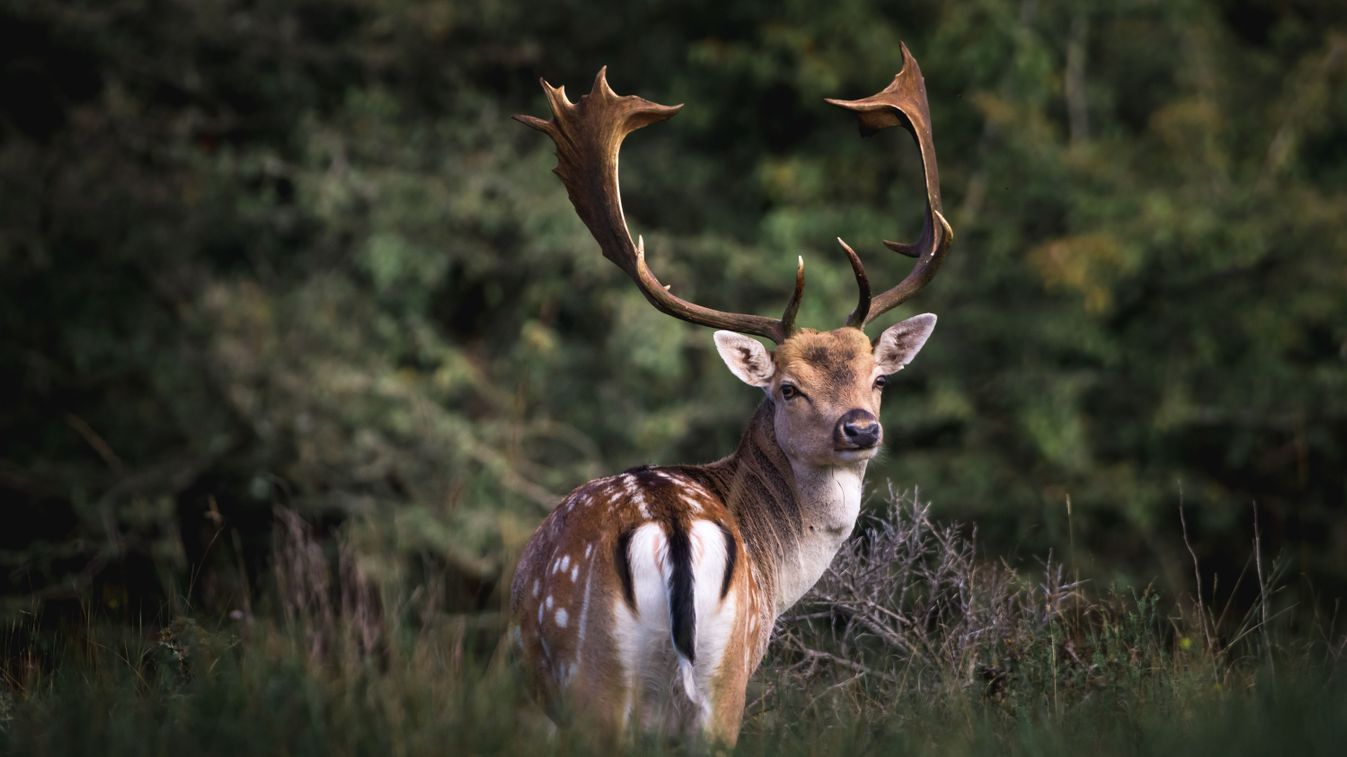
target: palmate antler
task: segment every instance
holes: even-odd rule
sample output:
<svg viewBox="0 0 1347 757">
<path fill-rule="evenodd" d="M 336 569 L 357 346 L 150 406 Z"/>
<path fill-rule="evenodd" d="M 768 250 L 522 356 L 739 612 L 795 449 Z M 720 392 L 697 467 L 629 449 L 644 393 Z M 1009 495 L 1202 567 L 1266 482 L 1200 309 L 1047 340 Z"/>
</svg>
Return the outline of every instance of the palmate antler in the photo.
<svg viewBox="0 0 1347 757">
<path fill-rule="evenodd" d="M 519 114 L 513 118 L 550 136 L 556 144 L 558 163 L 554 171 L 560 177 L 577 212 L 603 250 L 603 254 L 628 274 L 654 306 L 666 314 L 697 324 L 766 337 L 779 344 L 790 336 L 804 286 L 803 260 L 797 266 L 795 288 L 781 319 L 715 310 L 679 298 L 660 283 L 645 261 L 643 239 L 633 243 L 624 217 L 618 185 L 618 156 L 622 140 L 631 132 L 674 116 L 682 107 L 660 105 L 636 96 L 618 96 L 606 83 L 606 67 L 598 72 L 591 92 L 573 105 L 562 88 L 541 81 L 555 117 L 551 121 Z"/>
<path fill-rule="evenodd" d="M 681 299 L 662 285 L 646 263 L 642 238 L 633 243 L 623 214 L 618 182 L 618 159 L 621 143 L 630 132 L 674 116 L 683 106 L 663 106 L 636 96 L 619 96 L 607 85 L 606 68 L 600 69 L 590 93 L 572 104 L 563 89 L 541 81 L 554 116 L 549 120 L 519 114 L 513 118 L 550 136 L 556 145 L 558 162 L 554 172 L 560 177 L 577 212 L 599 244 L 604 255 L 628 274 L 646 297 L 660 311 L 689 322 L 768 338 L 779 344 L 791 336 L 804 286 L 803 259 L 798 262 L 794 290 L 780 319 L 715 310 Z M 857 112 L 863 135 L 900 124 L 913 134 L 921 154 L 927 189 L 927 215 L 920 240 L 911 244 L 884 242 L 893 250 L 918 259 L 916 267 L 900 284 L 872 299 L 864 266 L 854 251 L 839 239 L 853 269 L 859 291 L 859 303 L 845 325 L 860 328 L 912 296 L 934 276 L 954 235 L 941 213 L 937 170 L 924 84 L 919 67 L 903 45 L 903 68 L 886 89 L 868 98 L 853 101 L 831 100 L 827 102 Z"/>
<path fill-rule="evenodd" d="M 851 259 L 862 294 L 857 308 L 848 319 L 847 325 L 860 328 L 910 298 L 935 276 L 953 239 L 953 231 L 942 214 L 938 169 L 931 130 L 931 122 L 924 80 L 918 64 L 902 43 L 903 67 L 886 88 L 877 94 L 858 100 L 826 99 L 828 103 L 857 113 L 862 134 L 867 136 L 885 128 L 902 125 L 915 138 L 920 154 L 926 187 L 927 207 L 921 237 L 915 243 L 883 242 L 888 248 L 918 260 L 916 266 L 898 285 L 870 299 L 863 268 L 854 252 L 844 241 L 838 240 Z"/>
</svg>

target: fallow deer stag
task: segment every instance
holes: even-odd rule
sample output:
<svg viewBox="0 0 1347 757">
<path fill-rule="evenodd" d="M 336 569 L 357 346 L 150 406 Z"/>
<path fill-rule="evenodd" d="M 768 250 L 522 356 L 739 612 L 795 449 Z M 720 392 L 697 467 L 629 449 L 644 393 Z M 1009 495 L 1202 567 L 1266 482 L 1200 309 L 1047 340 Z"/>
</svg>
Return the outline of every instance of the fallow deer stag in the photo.
<svg viewBox="0 0 1347 757">
<path fill-rule="evenodd" d="M 902 70 L 882 92 L 860 100 L 827 100 L 858 115 L 862 134 L 899 125 L 915 137 L 924 171 L 927 208 L 921 238 L 913 244 L 885 243 L 891 249 L 917 259 L 914 269 L 897 285 L 873 298 L 862 261 L 840 238 L 859 288 L 859 302 L 841 329 L 823 332 L 794 327 L 804 284 L 803 260 L 781 319 L 718 311 L 681 299 L 659 281 L 646 262 L 643 240 L 631 240 L 618 189 L 618 153 L 623 138 L 639 128 L 670 118 L 681 108 L 615 94 L 601 69 L 589 94 L 575 103 L 543 80 L 554 118 L 514 117 L 554 139 L 560 177 L 578 214 L 609 259 L 629 275 L 654 307 L 676 318 L 716 328 L 716 348 L 734 376 L 766 393 L 733 454 L 710 464 L 639 468 L 584 484 L 569 495 L 544 521 L 523 551 L 512 585 L 511 632 L 529 674 L 552 710 L 567 704 L 620 733 L 631 727 L 662 733 L 700 736 L 732 746 L 740 730 L 747 682 L 765 654 L 774 621 L 817 581 L 852 530 L 859 511 L 866 463 L 877 454 L 883 434 L 877 416 L 886 379 L 906 366 L 926 342 L 937 320 L 933 314 L 917 315 L 886 329 L 872 345 L 861 329 L 915 294 L 938 271 L 953 235 L 942 213 L 928 105 L 922 73 L 904 45 Z M 772 354 L 747 334 L 768 338 L 778 346 Z"/>
</svg>

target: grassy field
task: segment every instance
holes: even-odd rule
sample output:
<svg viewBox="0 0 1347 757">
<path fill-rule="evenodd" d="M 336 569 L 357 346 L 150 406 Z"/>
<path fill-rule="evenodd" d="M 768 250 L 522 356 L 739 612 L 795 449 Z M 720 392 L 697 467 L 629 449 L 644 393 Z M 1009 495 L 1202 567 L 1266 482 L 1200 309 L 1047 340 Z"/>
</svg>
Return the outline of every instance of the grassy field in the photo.
<svg viewBox="0 0 1347 757">
<path fill-rule="evenodd" d="M 675 744 L 602 745 L 579 725 L 553 731 L 497 652 L 512 564 L 538 522 L 577 484 L 638 465 L 707 462 L 734 449 L 760 395 L 727 372 L 710 331 L 662 314 L 603 254 L 555 174 L 555 144 L 510 118 L 550 112 L 540 77 L 580 100 L 603 65 L 616 92 L 686 106 L 676 118 L 630 135 L 621 158 L 622 209 L 660 281 L 687 300 L 730 312 L 780 314 L 801 255 L 809 278 L 798 324 L 837 327 L 859 296 L 838 235 L 854 245 L 876 293 L 905 280 L 915 263 L 880 244 L 919 236 L 926 205 L 925 158 L 901 128 L 861 139 L 853 118 L 823 101 L 875 93 L 914 55 L 925 80 L 943 210 L 956 239 L 938 275 L 902 310 L 938 314 L 939 329 L 884 399 L 885 451 L 866 468 L 870 492 L 889 479 L 931 494 L 935 510 L 902 493 L 870 498 L 857 534 L 820 586 L 784 618 L 750 693 L 740 753 L 1347 753 L 1347 696 L 1337 603 L 1347 583 L 1347 0 L 868 2 L 383 0 L 0 0 L 0 549 L 0 754 L 399 754 L 679 752 Z"/>
<path fill-rule="evenodd" d="M 1340 661 L 1343 646 L 1329 620 L 1306 629 L 1273 609 L 1275 570 L 1253 567 L 1249 577 L 1261 584 L 1260 601 L 1246 613 L 1186 603 L 1182 598 L 1107 590 L 1070 579 L 1070 567 L 1047 563 L 1031 575 L 981 561 L 965 530 L 932 522 L 925 507 L 911 497 L 894 496 L 863 525 L 815 591 L 780 622 L 771 655 L 751 686 L 749 711 L 738 752 L 751 755 L 870 753 L 947 754 L 1338 754 L 1347 732 L 1347 689 Z M 160 626 L 129 628 L 97 620 L 34 634 L 35 617 L 14 618 L 4 640 L 4 686 L 0 690 L 0 747 L 12 754 L 366 754 L 589 753 L 612 750 L 579 725 L 555 730 L 529 703 L 511 666 L 494 656 L 501 623 L 497 615 L 457 616 L 437 611 L 427 592 L 376 586 L 360 574 L 357 558 L 341 548 L 329 555 L 298 526 L 277 546 L 275 584 L 251 611 L 220 619 L 194 618 L 189 610 Z M 625 746 L 631 752 L 682 752 L 685 745 L 641 742 Z"/>
</svg>

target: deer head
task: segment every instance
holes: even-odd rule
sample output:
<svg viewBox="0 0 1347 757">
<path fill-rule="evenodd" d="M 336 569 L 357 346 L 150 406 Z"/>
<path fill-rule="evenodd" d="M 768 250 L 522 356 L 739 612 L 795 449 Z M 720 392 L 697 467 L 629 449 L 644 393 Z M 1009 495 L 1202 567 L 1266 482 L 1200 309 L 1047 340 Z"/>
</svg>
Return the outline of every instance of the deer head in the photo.
<svg viewBox="0 0 1347 757">
<path fill-rule="evenodd" d="M 913 135 L 921 157 L 926 190 L 926 212 L 920 239 L 910 244 L 885 241 L 887 248 L 918 260 L 913 270 L 898 284 L 873 298 L 863 263 L 850 245 L 838 240 L 852 268 L 859 294 L 858 303 L 841 328 L 826 332 L 796 329 L 795 320 L 805 285 L 803 257 L 798 259 L 794 287 L 780 318 L 719 311 L 684 300 L 662 284 L 647 264 L 643 239 L 633 242 L 623 213 L 618 180 L 618 157 L 622 140 L 637 129 L 673 117 L 683 106 L 662 106 L 637 96 L 618 96 L 608 85 L 605 68 L 599 71 L 590 93 L 572 104 L 562 88 L 542 82 L 555 116 L 550 121 L 523 115 L 514 118 L 552 137 L 559 157 L 555 173 L 561 178 L 577 211 L 607 257 L 631 277 L 645 297 L 660 311 L 689 322 L 723 329 L 714 336 L 720 354 L 733 373 L 747 384 L 762 388 L 775 405 L 777 443 L 793 461 L 818 467 L 866 460 L 876 455 L 883 433 L 878 420 L 881 392 L 888 376 L 904 368 L 925 343 L 937 321 L 933 314 L 918 315 L 889 328 L 872 345 L 862 332 L 865 325 L 909 299 L 935 276 L 954 235 L 942 214 L 937 169 L 924 81 L 919 68 L 904 44 L 902 70 L 884 90 L 866 99 L 826 101 L 858 114 L 862 135 L 901 125 Z M 764 337 L 779 345 L 773 354 L 747 335 Z"/>
<path fill-rule="evenodd" d="M 889 376 L 903 369 L 922 347 L 936 325 L 936 316 L 924 313 L 888 328 L 873 345 L 859 328 L 846 327 L 827 332 L 797 331 L 770 354 L 757 340 L 729 331 L 716 331 L 715 338 L 720 355 L 733 373 L 746 383 L 761 388 L 773 402 L 775 431 L 778 445 L 792 461 L 815 467 L 852 463 L 870 459 L 878 452 L 883 436 L 879 415 L 882 392 Z"/>
</svg>

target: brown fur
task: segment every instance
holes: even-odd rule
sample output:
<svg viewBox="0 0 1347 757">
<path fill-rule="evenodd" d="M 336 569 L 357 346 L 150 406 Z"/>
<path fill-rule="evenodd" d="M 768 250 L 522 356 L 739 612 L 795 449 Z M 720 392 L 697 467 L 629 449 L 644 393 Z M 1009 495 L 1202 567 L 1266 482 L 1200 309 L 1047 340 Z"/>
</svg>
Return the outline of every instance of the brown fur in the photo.
<svg viewBox="0 0 1347 757">
<path fill-rule="evenodd" d="M 928 335 L 933 318 L 920 324 L 924 331 L 904 342 L 909 351 L 878 366 L 870 342 L 859 329 L 846 328 L 828 332 L 801 331 L 781 345 L 767 365 L 765 352 L 749 344 L 732 343 L 726 361 L 739 360 L 746 381 L 762 375 L 768 398 L 760 404 L 734 453 L 709 465 L 634 469 L 620 475 L 592 481 L 576 489 L 546 518 L 522 554 L 512 587 L 511 610 L 526 668 L 553 714 L 564 700 L 583 703 L 583 713 L 618 732 L 626 727 L 629 715 L 642 716 L 641 702 L 628 709 L 643 693 L 635 671 L 622 670 L 613 630 L 619 608 L 636 608 L 623 598 L 621 536 L 647 523 L 658 523 L 666 534 L 702 519 L 718 525 L 733 538 L 736 564 L 721 601 L 736 600 L 729 641 L 707 689 L 711 717 L 703 726 L 711 739 L 732 745 L 738 734 L 748 679 L 762 660 L 781 601 L 780 575 L 795 563 L 806 535 L 816 539 L 820 503 L 807 496 L 796 471 L 818 466 L 864 466 L 864 459 L 835 448 L 834 431 L 840 416 L 858 408 L 878 415 L 881 396 L 874 379 L 879 371 L 898 370 Z M 676 681 L 679 673 L 671 645 L 669 668 L 655 677 Z M 784 400 L 780 387 L 790 381 L 802 395 Z M 695 713 L 684 711 L 677 728 L 692 728 Z"/>
</svg>

